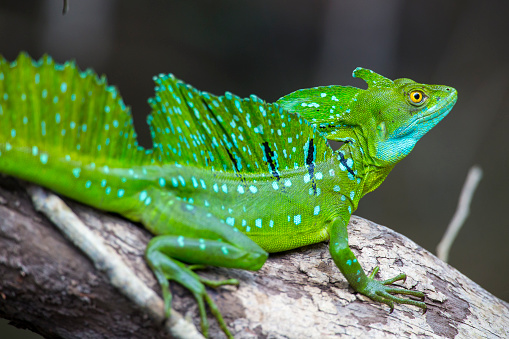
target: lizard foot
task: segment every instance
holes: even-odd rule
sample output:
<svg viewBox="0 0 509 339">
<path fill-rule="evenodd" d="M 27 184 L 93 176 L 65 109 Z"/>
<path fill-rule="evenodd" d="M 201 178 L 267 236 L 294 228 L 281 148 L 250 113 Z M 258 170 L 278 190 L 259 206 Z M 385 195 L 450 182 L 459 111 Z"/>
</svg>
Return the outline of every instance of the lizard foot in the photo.
<svg viewBox="0 0 509 339">
<path fill-rule="evenodd" d="M 375 280 L 374 277 L 379 270 L 378 265 L 367 278 L 367 285 L 359 292 L 374 300 L 385 304 L 390 307 L 390 314 L 394 309 L 394 303 L 412 305 L 423 309 L 423 313 L 425 313 L 427 308 L 425 303 L 423 302 L 425 297 L 423 292 L 388 286 L 398 281 L 406 281 L 406 274 L 399 274 L 398 276 L 382 281 Z M 392 294 L 413 296 L 421 299 L 421 301 L 403 298 Z"/>
<path fill-rule="evenodd" d="M 208 331 L 209 327 L 205 305 L 206 304 L 216 319 L 220 327 L 228 338 L 233 338 L 217 306 L 207 292 L 205 286 L 216 287 L 229 284 L 237 286 L 239 282 L 235 279 L 215 281 L 202 278 L 195 273 L 193 269 L 203 268 L 195 266 L 188 267 L 182 263 L 159 252 L 152 252 L 147 255 L 147 259 L 161 287 L 164 301 L 166 316 L 170 316 L 172 296 L 169 286 L 169 280 L 173 280 L 179 283 L 188 289 L 193 295 L 197 302 L 201 321 L 201 329 L 204 336 L 208 338 Z"/>
</svg>

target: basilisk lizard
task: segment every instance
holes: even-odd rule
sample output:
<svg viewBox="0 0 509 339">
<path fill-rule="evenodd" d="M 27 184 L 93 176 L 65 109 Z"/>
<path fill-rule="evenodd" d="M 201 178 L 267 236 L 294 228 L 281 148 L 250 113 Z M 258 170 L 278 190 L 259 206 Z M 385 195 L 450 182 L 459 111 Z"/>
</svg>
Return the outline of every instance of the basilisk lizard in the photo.
<svg viewBox="0 0 509 339">
<path fill-rule="evenodd" d="M 147 246 L 146 259 L 162 288 L 166 310 L 170 310 L 171 295 L 168 280 L 174 280 L 189 289 L 198 302 L 203 334 L 207 334 L 205 303 L 209 306 L 225 333 L 231 335 L 218 309 L 206 292 L 205 285 L 214 286 L 237 281 L 212 282 L 201 278 L 192 270 L 201 265 L 258 270 L 271 253 L 329 240 L 332 259 L 355 290 L 394 309 L 393 303 L 413 305 L 425 310 L 424 293 L 391 286 L 394 282 L 405 279 L 405 273 L 384 281 L 375 280 L 378 266 L 367 276 L 348 245 L 347 224 L 361 197 L 378 187 L 395 165 L 411 151 L 418 140 L 448 114 L 458 98 L 456 90 L 447 86 L 420 84 L 408 79 L 390 80 L 367 69 L 357 68 L 352 75 L 367 81 L 368 89 L 332 86 L 299 90 L 283 97 L 275 103 L 267 103 L 255 96 L 243 99 L 229 93 L 219 96 L 199 91 L 170 75 L 154 76 L 156 95 L 148 101 L 153 110 L 148 119 L 154 144 L 152 149 L 144 149 L 138 145 L 130 113 L 116 89 L 90 71 L 80 71 L 73 62 L 57 64 L 47 55 L 36 62 L 23 53 L 12 63 L 0 57 L 0 171 L 47 187 L 59 193 L 100 209 L 118 213 L 134 221 L 140 221 L 155 236 Z M 326 139 L 344 142 L 338 151 L 332 151 Z M 397 295 L 409 295 L 419 299 L 406 298 Z"/>
</svg>

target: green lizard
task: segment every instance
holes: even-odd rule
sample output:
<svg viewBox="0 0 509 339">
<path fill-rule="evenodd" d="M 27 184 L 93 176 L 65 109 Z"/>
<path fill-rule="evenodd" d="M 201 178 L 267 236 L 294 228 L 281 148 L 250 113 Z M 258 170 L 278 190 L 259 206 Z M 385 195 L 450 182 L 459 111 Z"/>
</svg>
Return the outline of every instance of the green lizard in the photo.
<svg viewBox="0 0 509 339">
<path fill-rule="evenodd" d="M 44 186 L 76 200 L 104 210 L 118 213 L 141 223 L 156 236 L 147 245 L 146 259 L 161 286 L 168 313 L 171 301 L 168 280 L 174 280 L 189 289 L 198 302 L 204 335 L 208 328 L 204 304 L 209 306 L 225 333 L 230 334 L 220 313 L 204 287 L 238 282 L 232 280 L 213 282 L 201 278 L 192 270 L 203 265 L 258 270 L 266 261 L 268 254 L 329 240 L 331 257 L 354 290 L 394 309 L 393 303 L 414 305 L 425 310 L 424 293 L 390 286 L 394 282 L 405 279 L 405 273 L 383 282 L 374 279 L 378 266 L 367 276 L 348 245 L 347 224 L 361 197 L 378 187 L 394 166 L 410 152 L 418 140 L 448 114 L 457 100 L 457 91 L 451 87 L 420 84 L 408 79 L 390 80 L 369 70 L 357 68 L 352 75 L 368 82 L 367 90 L 352 87 L 332 86 L 300 90 L 283 97 L 275 103 L 267 103 L 254 96 L 243 99 L 229 93 L 219 97 L 199 91 L 169 75 L 155 76 L 156 96 L 148 100 L 153 110 L 148 119 L 155 147 L 146 150 L 138 146 L 129 109 L 125 106 L 116 89 L 89 70 L 82 72 L 71 62 L 57 64 L 48 55 L 35 62 L 23 52 L 13 63 L 0 57 L 0 171 Z M 345 142 L 338 151 L 332 151 L 326 138 Z M 417 296 L 421 301 L 405 298 L 397 295 Z"/>
</svg>

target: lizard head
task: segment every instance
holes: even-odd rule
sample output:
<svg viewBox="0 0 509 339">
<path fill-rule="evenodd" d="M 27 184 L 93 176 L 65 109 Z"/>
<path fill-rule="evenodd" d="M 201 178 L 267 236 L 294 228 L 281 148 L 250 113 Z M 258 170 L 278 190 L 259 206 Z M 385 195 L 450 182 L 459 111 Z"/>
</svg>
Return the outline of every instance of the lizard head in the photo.
<svg viewBox="0 0 509 339">
<path fill-rule="evenodd" d="M 402 160 L 413 148 L 418 140 L 447 115 L 457 101 L 457 93 L 454 88 L 446 86 L 420 84 L 405 78 L 392 81 L 368 69 L 358 68 L 353 73 L 354 77 L 360 78 L 367 82 L 368 86 L 366 90 L 348 86 L 327 86 L 298 90 L 279 99 L 277 103 L 285 109 L 298 114 L 306 119 L 328 139 L 360 144 L 367 154 L 371 162 L 378 166 L 390 166 Z"/>
<path fill-rule="evenodd" d="M 369 85 L 368 89 L 359 93 L 357 101 L 359 105 L 358 109 L 367 114 L 363 117 L 363 121 L 359 126 L 368 144 L 368 153 L 376 163 L 389 164 L 394 164 L 403 159 L 413 148 L 419 139 L 423 136 L 447 115 L 454 105 L 457 99 L 457 91 L 449 86 L 421 84 L 409 79 L 403 78 L 392 81 L 388 79 L 382 81 L 378 80 L 380 76 L 370 71 L 358 68 L 353 75 L 363 78 Z"/>
</svg>

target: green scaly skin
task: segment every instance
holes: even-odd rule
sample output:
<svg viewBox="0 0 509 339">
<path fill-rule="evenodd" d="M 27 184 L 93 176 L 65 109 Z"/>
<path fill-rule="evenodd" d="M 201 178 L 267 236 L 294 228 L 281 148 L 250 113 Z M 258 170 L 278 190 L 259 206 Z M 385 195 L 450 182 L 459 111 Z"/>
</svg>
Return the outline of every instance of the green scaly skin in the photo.
<svg viewBox="0 0 509 339">
<path fill-rule="evenodd" d="M 174 280 L 189 289 L 198 302 L 204 336 L 208 331 L 205 303 L 209 307 L 225 333 L 231 336 L 221 315 L 204 287 L 239 283 L 235 280 L 213 282 L 201 278 L 193 271 L 206 265 L 258 270 L 266 260 L 269 253 L 329 240 L 332 259 L 355 290 L 394 309 L 394 303 L 415 305 L 425 310 L 424 293 L 389 286 L 394 282 L 406 279 L 404 273 L 385 281 L 374 280 L 377 269 L 367 276 L 348 246 L 347 224 L 361 197 L 378 187 L 395 165 L 409 153 L 420 138 L 446 116 L 456 102 L 457 94 L 452 87 L 419 84 L 407 79 L 390 80 L 366 69 L 357 68 L 352 75 L 365 80 L 369 86 L 366 90 L 351 87 L 333 86 L 299 90 L 271 104 L 252 96 L 244 100 L 229 93 L 219 97 L 199 91 L 169 75 L 155 76 L 156 96 L 149 100 L 152 110 L 149 120 L 155 147 L 147 150 L 137 145 L 130 112 L 114 87 L 108 86 L 91 71 L 80 72 L 74 63 L 56 64 L 48 55 L 35 62 L 25 54 L 10 63 L 0 57 L 0 171 L 39 184 L 84 203 L 140 221 L 156 235 L 147 246 L 146 259 L 162 287 L 167 313 L 172 303 L 168 280 Z M 328 146 L 326 138 L 345 142 L 337 152 Z M 404 298 L 397 295 L 410 295 L 422 301 Z"/>
</svg>

